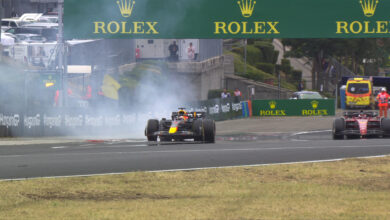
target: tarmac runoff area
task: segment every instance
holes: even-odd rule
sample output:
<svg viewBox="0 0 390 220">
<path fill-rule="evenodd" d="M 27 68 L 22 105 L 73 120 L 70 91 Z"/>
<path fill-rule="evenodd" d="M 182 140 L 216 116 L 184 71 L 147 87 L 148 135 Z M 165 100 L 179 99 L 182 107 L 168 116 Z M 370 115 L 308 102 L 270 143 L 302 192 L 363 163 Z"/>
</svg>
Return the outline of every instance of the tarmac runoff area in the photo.
<svg viewBox="0 0 390 220">
<path fill-rule="evenodd" d="M 242 134 L 255 135 L 264 135 L 272 133 L 296 133 L 301 132 L 320 131 L 331 130 L 334 117 L 328 117 L 318 116 L 316 117 L 254 117 L 246 119 L 242 119 L 227 121 L 217 122 L 217 135 L 223 135 L 221 136 L 232 135 L 238 135 Z"/>
<path fill-rule="evenodd" d="M 305 133 L 306 132 L 315 132 L 328 131 L 332 129 L 332 124 L 334 117 L 328 117 L 319 116 L 315 117 L 254 117 L 250 118 L 216 122 L 217 134 L 217 141 L 227 137 L 245 135 L 260 137 L 289 135 Z M 34 138 L 0 138 L 0 146 L 27 145 L 53 144 L 72 143 L 106 141 L 113 141 L 108 137 L 103 139 L 95 140 L 91 137 L 73 137 L 56 137 Z M 120 139 L 125 140 L 125 137 Z M 139 139 L 133 141 L 140 141 Z"/>
</svg>

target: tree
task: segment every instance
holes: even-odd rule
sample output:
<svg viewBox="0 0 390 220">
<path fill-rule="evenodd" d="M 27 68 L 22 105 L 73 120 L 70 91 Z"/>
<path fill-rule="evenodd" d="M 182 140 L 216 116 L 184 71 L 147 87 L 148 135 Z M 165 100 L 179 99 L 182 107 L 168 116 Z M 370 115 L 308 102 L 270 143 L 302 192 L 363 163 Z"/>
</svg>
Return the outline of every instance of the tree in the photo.
<svg viewBox="0 0 390 220">
<path fill-rule="evenodd" d="M 291 47 L 291 51 L 285 55 L 292 57 L 300 57 L 305 56 L 309 58 L 313 61 L 312 73 L 313 85 L 313 89 L 319 89 L 320 87 L 319 79 L 327 78 L 329 74 L 324 74 L 324 68 L 323 64 L 326 59 L 331 57 L 335 58 L 348 68 L 358 75 L 376 75 L 379 71 L 369 72 L 367 70 L 369 66 L 373 66 L 377 68 L 386 64 L 388 60 L 388 52 L 390 49 L 390 39 L 381 39 L 371 38 L 369 39 L 286 39 L 282 41 L 285 46 Z"/>
</svg>

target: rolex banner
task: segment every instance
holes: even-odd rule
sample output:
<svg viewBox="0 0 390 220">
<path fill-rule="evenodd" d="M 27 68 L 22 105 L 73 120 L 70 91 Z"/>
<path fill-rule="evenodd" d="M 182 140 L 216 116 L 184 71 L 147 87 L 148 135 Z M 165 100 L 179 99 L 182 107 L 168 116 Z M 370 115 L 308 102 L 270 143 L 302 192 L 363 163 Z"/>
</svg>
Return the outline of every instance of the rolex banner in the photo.
<svg viewBox="0 0 390 220">
<path fill-rule="evenodd" d="M 66 39 L 121 38 L 149 38 L 153 39 L 162 38 L 170 39 L 191 38 L 322 38 L 349 38 L 390 37 L 390 19 L 390 1 L 379 0 L 248 0 L 66 0 L 64 8 L 64 30 Z"/>
<path fill-rule="evenodd" d="M 268 116 L 335 116 L 335 100 L 329 99 L 324 99 L 322 100 L 258 100 L 252 101 L 253 112 L 253 116 L 259 116 L 263 117 Z"/>
</svg>

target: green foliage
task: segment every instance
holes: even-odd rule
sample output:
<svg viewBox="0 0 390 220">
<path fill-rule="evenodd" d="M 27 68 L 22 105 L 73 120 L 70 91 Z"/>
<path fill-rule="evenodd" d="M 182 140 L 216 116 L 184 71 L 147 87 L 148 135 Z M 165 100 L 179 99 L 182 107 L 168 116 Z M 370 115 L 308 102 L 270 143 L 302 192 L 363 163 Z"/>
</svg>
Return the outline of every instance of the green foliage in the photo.
<svg viewBox="0 0 390 220">
<path fill-rule="evenodd" d="M 282 71 L 288 76 L 291 75 L 291 74 L 293 70 L 293 68 L 291 66 L 290 60 L 286 59 L 282 59 L 280 69 Z"/>
<path fill-rule="evenodd" d="M 246 73 L 244 73 L 244 47 L 237 47 L 232 49 L 232 52 L 225 52 L 234 56 L 235 70 L 236 74 L 241 76 L 247 78 L 257 81 L 264 82 L 277 82 L 277 77 L 274 76 L 276 70 L 280 70 L 284 69 L 291 75 L 292 69 L 287 59 L 284 64 L 282 69 L 282 65 L 277 65 L 276 63 L 279 55 L 279 51 L 276 51 L 272 43 L 273 39 L 264 39 L 260 40 L 248 40 L 247 53 L 247 64 Z M 287 82 L 290 78 L 286 79 L 282 78 L 281 86 L 288 89 L 292 90 L 296 90 L 296 86 Z"/>
<path fill-rule="evenodd" d="M 244 56 L 244 48 L 242 47 L 236 47 L 232 49 L 232 52 L 240 55 Z"/>
<path fill-rule="evenodd" d="M 257 68 L 253 66 L 248 64 L 247 67 L 247 72 L 248 73 L 244 74 L 244 63 L 242 55 L 230 52 L 226 52 L 229 54 L 233 55 L 234 57 L 235 71 L 237 75 L 250 79 L 257 81 L 264 82 L 273 79 L 276 83 L 278 78 Z M 281 86 L 284 88 L 292 90 L 296 90 L 296 86 L 292 84 L 291 84 L 284 79 L 282 79 Z M 275 66 L 279 66 L 281 65 L 277 65 Z"/>
<path fill-rule="evenodd" d="M 263 58 L 262 62 L 276 64 L 279 53 L 279 52 L 275 50 L 273 45 L 272 42 L 264 41 L 256 41 L 254 44 L 254 46 L 261 50 L 263 54 Z"/>
<path fill-rule="evenodd" d="M 291 79 L 297 84 L 301 81 L 302 77 L 302 71 L 294 70 L 293 70 L 291 75 Z"/>
<path fill-rule="evenodd" d="M 271 42 L 267 41 L 260 40 L 255 42 L 254 41 L 254 46 L 261 48 L 266 47 L 272 47 L 273 49 L 272 40 Z"/>
<path fill-rule="evenodd" d="M 247 44 L 249 45 L 253 45 L 256 41 L 256 39 L 247 39 Z"/>
<path fill-rule="evenodd" d="M 276 50 L 274 51 L 274 55 L 272 63 L 275 64 L 277 63 L 280 52 Z"/>
<path fill-rule="evenodd" d="M 275 65 L 270 63 L 258 63 L 256 64 L 256 68 L 257 68 L 267 73 L 274 74 L 275 72 Z"/>
<path fill-rule="evenodd" d="M 253 46 L 247 46 L 247 61 L 250 65 L 254 65 L 258 62 L 262 62 L 264 60 L 264 56 L 261 50 Z"/>
<path fill-rule="evenodd" d="M 282 79 L 281 82 L 281 87 L 294 91 L 298 90 L 297 89 L 297 86 L 293 84 L 290 84 L 292 83 L 285 80 L 286 79 Z"/>
<path fill-rule="evenodd" d="M 269 78 L 272 78 L 273 76 L 264 72 L 264 71 L 257 69 L 251 65 L 249 64 L 247 64 L 247 73 L 245 74 L 243 58 L 239 55 L 238 54 L 234 54 L 235 60 L 234 58 L 235 68 L 235 72 L 239 74 L 238 75 L 251 79 L 258 81 L 262 81 Z"/>
<path fill-rule="evenodd" d="M 344 65 L 355 73 L 363 75 L 366 74 L 377 74 L 377 68 L 375 69 L 376 73 L 372 73 L 372 71 L 366 69 L 367 66 L 364 64 L 364 60 L 373 60 L 377 67 L 385 66 L 389 58 L 390 44 L 390 39 L 386 38 L 377 39 L 375 38 L 370 38 L 368 39 L 283 39 L 283 45 L 291 47 L 293 49 L 285 55 L 287 56 L 299 58 L 305 56 L 313 59 L 317 65 L 321 63 L 321 58 L 336 57 Z M 319 69 L 318 65 L 315 68 Z"/>
</svg>

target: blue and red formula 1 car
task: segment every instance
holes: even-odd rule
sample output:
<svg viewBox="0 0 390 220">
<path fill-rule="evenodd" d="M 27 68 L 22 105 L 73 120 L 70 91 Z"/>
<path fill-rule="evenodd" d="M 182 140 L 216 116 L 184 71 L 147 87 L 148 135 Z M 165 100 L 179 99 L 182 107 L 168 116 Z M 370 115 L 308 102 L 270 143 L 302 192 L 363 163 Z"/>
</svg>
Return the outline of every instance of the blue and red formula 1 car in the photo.
<svg viewBox="0 0 390 220">
<path fill-rule="evenodd" d="M 164 118 L 159 121 L 154 119 L 149 120 L 145 129 L 145 135 L 149 141 L 157 141 L 158 136 L 161 142 L 179 141 L 183 141 L 186 139 L 192 139 L 196 141 L 207 143 L 214 143 L 216 130 L 215 121 L 211 119 L 206 119 L 206 112 L 186 112 L 184 108 L 180 108 L 178 112 L 173 112 L 170 120 Z"/>
</svg>

